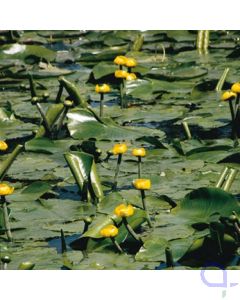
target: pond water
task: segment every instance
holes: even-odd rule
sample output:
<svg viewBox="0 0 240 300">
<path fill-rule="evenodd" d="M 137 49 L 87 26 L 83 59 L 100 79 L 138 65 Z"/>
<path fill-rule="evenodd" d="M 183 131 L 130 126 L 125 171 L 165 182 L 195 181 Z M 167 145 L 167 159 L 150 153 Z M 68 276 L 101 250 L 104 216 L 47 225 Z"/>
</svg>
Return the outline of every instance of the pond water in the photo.
<svg viewBox="0 0 240 300">
<path fill-rule="evenodd" d="M 214 250 L 206 254 L 214 260 L 223 262 L 224 266 L 238 268 L 237 250 L 239 245 L 238 223 L 228 221 L 233 211 L 239 214 L 239 146 L 234 138 L 228 101 L 221 101 L 222 91 L 230 89 L 233 83 L 239 81 L 240 68 L 239 31 L 211 31 L 209 45 L 206 51 L 196 50 L 197 31 L 126 31 L 26 31 L 16 32 L 0 31 L 0 140 L 7 141 L 8 149 L 0 152 L 0 171 L 18 143 L 24 145 L 24 149 L 15 159 L 2 181 L 14 187 L 14 193 L 6 197 L 11 211 L 9 216 L 13 242 L 9 243 L 5 232 L 3 209 L 0 207 L 0 248 L 2 256 L 7 253 L 12 258 L 7 268 L 16 270 L 22 261 L 32 261 L 37 269 L 153 269 L 166 261 L 165 249 L 171 247 L 174 262 L 181 268 L 197 268 L 204 264 L 206 247 Z M 132 148 L 144 147 L 148 152 L 142 159 L 141 176 L 151 181 L 151 189 L 145 191 L 147 207 L 153 227 L 149 228 L 140 192 L 133 187 L 132 181 L 138 178 L 138 159 L 132 155 Z M 134 239 L 114 213 L 114 207 L 125 202 L 135 206 L 135 214 L 129 218 L 129 223 L 141 238 L 142 243 Z M 137 76 L 136 80 L 121 80 L 113 75 L 121 67 L 113 62 L 116 57 L 121 55 L 135 59 L 138 64 L 130 69 Z M 126 143 L 128 150 L 122 157 L 116 190 L 113 189 L 117 162 L 117 155 L 108 156 L 115 143 Z M 104 225 L 115 224 L 120 231 L 116 239 L 126 254 L 120 254 L 110 238 L 101 237 L 100 232 Z M 103 95 L 103 116 L 100 117 L 100 96 L 94 87 L 105 83 L 110 86 L 111 91 Z M 60 229 L 64 231 L 68 252 L 61 255 Z M 229 172 L 219 190 L 214 189 L 225 166 Z M 187 139 L 182 122 L 188 123 L 192 139 Z M 34 99 L 38 101 L 47 119 L 45 124 Z M 236 175 L 229 188 L 225 186 L 228 178 Z M 217 244 L 215 231 L 221 235 L 222 245 Z M 124 107 L 120 107 L 122 82 Z M 66 109 L 66 100 L 73 100 L 72 106 Z M 61 114 L 65 108 L 67 112 L 60 125 Z M 221 199 L 221 207 L 212 200 Z M 48 134 L 47 122 L 52 125 Z M 167 268 L 164 264 L 159 269 Z"/>
</svg>

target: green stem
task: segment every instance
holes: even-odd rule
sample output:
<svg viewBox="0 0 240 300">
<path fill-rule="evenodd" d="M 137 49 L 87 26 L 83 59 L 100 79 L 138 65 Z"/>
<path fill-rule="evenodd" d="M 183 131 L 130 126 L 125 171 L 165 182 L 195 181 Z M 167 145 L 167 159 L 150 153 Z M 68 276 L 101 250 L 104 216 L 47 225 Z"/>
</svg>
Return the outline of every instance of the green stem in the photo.
<svg viewBox="0 0 240 300">
<path fill-rule="evenodd" d="M 64 120 L 68 112 L 68 107 L 65 106 L 59 118 L 58 123 L 56 129 L 57 135 L 61 129 L 63 125 Z"/>
<path fill-rule="evenodd" d="M 121 78 L 120 89 L 120 97 L 121 109 L 125 108 L 124 107 L 124 79 Z"/>
<path fill-rule="evenodd" d="M 36 105 L 37 109 L 38 109 L 41 116 L 43 120 L 43 124 L 45 128 L 45 129 L 50 136 L 51 134 L 51 129 L 49 123 L 43 110 L 41 104 L 37 102 Z"/>
<path fill-rule="evenodd" d="M 8 170 L 17 156 L 22 150 L 23 149 L 23 145 L 17 145 L 13 151 L 7 158 L 7 159 L 2 162 L 0 169 L 0 180 L 2 181 Z"/>
<path fill-rule="evenodd" d="M 153 227 L 151 222 L 150 219 L 147 208 L 146 204 L 146 200 L 145 197 L 146 199 L 145 191 L 143 190 L 141 190 L 141 194 L 143 209 L 145 210 L 148 224 L 151 229 Z"/>
<path fill-rule="evenodd" d="M 129 67 L 128 68 L 128 73 L 131 73 L 133 71 L 131 69 L 133 68 Z"/>
<path fill-rule="evenodd" d="M 64 88 L 62 83 L 61 82 L 59 88 L 58 93 L 56 99 L 56 103 L 60 103 L 62 94 L 63 92 L 63 88 Z"/>
<path fill-rule="evenodd" d="M 230 169 L 230 172 L 223 188 L 223 190 L 227 192 L 229 191 L 238 172 L 238 170 L 234 169 Z"/>
<path fill-rule="evenodd" d="M 221 171 L 220 177 L 216 185 L 216 188 L 221 188 L 227 175 L 229 168 L 227 167 L 225 167 L 222 172 Z"/>
<path fill-rule="evenodd" d="M 37 97 L 37 95 L 35 83 L 33 80 L 32 74 L 31 76 L 29 73 L 29 81 L 30 87 L 31 97 L 34 98 L 32 97 Z"/>
<path fill-rule="evenodd" d="M 67 250 L 66 242 L 63 230 L 61 228 L 61 252 L 62 254 L 68 251 Z"/>
<path fill-rule="evenodd" d="M 171 247 L 166 247 L 165 250 L 166 262 L 166 266 L 169 268 L 173 268 L 174 266 L 174 262 L 172 252 L 173 251 L 169 248 Z"/>
<path fill-rule="evenodd" d="M 118 157 L 116 169 L 114 179 L 113 185 L 113 189 L 116 190 L 117 186 L 117 182 L 120 169 L 120 167 L 122 159 L 122 154 L 119 154 Z"/>
<path fill-rule="evenodd" d="M 229 68 L 225 68 L 225 69 L 218 82 L 216 88 L 215 87 L 216 92 L 220 92 L 221 91 L 227 76 L 230 69 Z"/>
<path fill-rule="evenodd" d="M 238 109 L 238 107 L 236 107 L 236 104 L 234 108 L 233 104 L 233 100 L 229 100 L 228 103 L 229 101 L 229 106 L 232 120 L 231 125 L 232 123 L 232 135 L 234 142 L 235 140 L 235 145 L 239 145 L 238 144 L 237 127 L 236 120 L 237 113 L 235 109 L 239 110 Z"/>
<path fill-rule="evenodd" d="M 122 253 L 124 252 L 120 245 L 118 243 L 115 239 L 114 237 L 109 238 L 113 241 L 112 242 L 121 254 Z"/>
<path fill-rule="evenodd" d="M 233 124 L 235 117 L 235 113 L 232 101 L 234 100 L 230 100 L 228 101 L 231 115 L 232 121 Z"/>
<path fill-rule="evenodd" d="M 143 244 L 142 240 L 135 232 L 131 226 L 128 222 L 126 218 L 127 217 L 123 217 L 122 219 L 125 226 L 128 231 L 133 238 L 138 241 L 142 243 Z"/>
<path fill-rule="evenodd" d="M 204 30 L 204 35 L 203 44 L 203 48 L 205 52 L 208 50 L 209 44 L 210 31 L 208 30 Z"/>
<path fill-rule="evenodd" d="M 238 235 L 239 237 L 240 235 L 240 229 L 237 222 L 236 223 L 235 221 L 234 226 Z"/>
<path fill-rule="evenodd" d="M 202 50 L 203 46 L 204 32 L 204 30 L 198 30 L 197 38 L 196 47 L 198 50 Z"/>
<path fill-rule="evenodd" d="M 100 93 L 100 117 L 103 117 L 103 106 L 104 94 L 102 93 Z"/>
<path fill-rule="evenodd" d="M 141 156 L 138 156 L 138 178 L 141 178 L 141 164 L 142 160 L 141 162 Z"/>
<path fill-rule="evenodd" d="M 5 225 L 6 234 L 8 238 L 8 241 L 12 241 L 12 235 L 10 225 L 9 217 L 8 213 L 7 204 L 4 196 L 1 196 L 1 199 L 3 211 L 4 227 Z"/>
<path fill-rule="evenodd" d="M 191 139 L 192 138 L 190 130 L 187 122 L 185 121 L 182 122 L 182 123 L 185 133 L 187 137 L 187 139 Z"/>
</svg>

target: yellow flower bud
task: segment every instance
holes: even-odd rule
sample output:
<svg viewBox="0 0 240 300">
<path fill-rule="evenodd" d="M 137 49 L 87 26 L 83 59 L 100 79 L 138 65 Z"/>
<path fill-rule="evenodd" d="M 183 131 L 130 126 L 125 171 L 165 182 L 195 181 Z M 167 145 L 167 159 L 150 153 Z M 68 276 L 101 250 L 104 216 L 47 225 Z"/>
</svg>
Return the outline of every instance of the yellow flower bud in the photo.
<svg viewBox="0 0 240 300">
<path fill-rule="evenodd" d="M 143 148 L 136 148 L 132 150 L 132 155 L 138 157 L 145 157 L 146 155 L 146 150 Z"/>
<path fill-rule="evenodd" d="M 14 187 L 12 187 L 5 183 L 0 183 L 0 196 L 12 195 L 11 194 L 13 193 L 14 189 Z"/>
<path fill-rule="evenodd" d="M 127 58 L 125 64 L 127 67 L 135 67 L 137 64 L 136 60 L 133 58 Z"/>
<path fill-rule="evenodd" d="M 237 95 L 236 93 L 229 90 L 230 91 L 225 91 L 222 95 L 221 100 L 226 101 L 227 101 L 231 100 L 237 96 Z"/>
<path fill-rule="evenodd" d="M 118 78 L 126 78 L 127 77 L 129 73 L 127 71 L 123 70 L 116 70 L 115 73 L 115 77 Z"/>
<path fill-rule="evenodd" d="M 137 179 L 133 181 L 133 185 L 136 189 L 141 190 L 149 190 L 151 187 L 151 181 L 148 179 Z"/>
<path fill-rule="evenodd" d="M 133 215 L 134 213 L 134 208 L 131 204 L 127 205 L 123 204 L 121 204 L 117 206 L 114 211 L 115 215 L 117 215 L 119 217 L 129 217 Z"/>
<path fill-rule="evenodd" d="M 7 150 L 8 146 L 6 142 L 5 141 L 1 141 L 0 139 L 0 151 L 4 151 Z"/>
<path fill-rule="evenodd" d="M 128 73 L 127 77 L 126 75 L 126 80 L 130 81 L 138 79 L 137 78 L 137 77 L 135 73 Z"/>
<path fill-rule="evenodd" d="M 231 91 L 235 93 L 240 93 L 240 82 L 236 82 L 238 83 L 234 83 L 231 88 Z"/>
<path fill-rule="evenodd" d="M 127 145 L 125 144 L 115 144 L 112 150 L 113 155 L 124 154 L 127 150 Z"/>
<path fill-rule="evenodd" d="M 106 237 L 114 237 L 118 235 L 118 228 L 116 226 L 112 225 L 108 225 L 104 227 L 100 232 L 101 236 Z"/>
<path fill-rule="evenodd" d="M 110 92 L 110 86 L 106 84 L 100 85 L 97 84 L 95 88 L 95 91 L 98 93 L 106 93 Z"/>
<path fill-rule="evenodd" d="M 65 100 L 64 102 L 64 106 L 68 107 L 72 107 L 73 105 L 73 101 L 69 100 Z"/>
<path fill-rule="evenodd" d="M 127 58 L 124 56 L 118 56 L 114 59 L 114 63 L 118 65 L 125 65 L 126 61 Z"/>
</svg>

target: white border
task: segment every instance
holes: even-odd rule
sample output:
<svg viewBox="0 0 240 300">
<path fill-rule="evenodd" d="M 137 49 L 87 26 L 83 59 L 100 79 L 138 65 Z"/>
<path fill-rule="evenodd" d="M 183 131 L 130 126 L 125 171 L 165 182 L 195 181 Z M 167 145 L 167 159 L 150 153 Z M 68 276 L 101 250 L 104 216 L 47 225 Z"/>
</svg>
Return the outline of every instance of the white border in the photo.
<svg viewBox="0 0 240 300">
<path fill-rule="evenodd" d="M 96 29 L 100 30 L 107 29 L 163 29 L 165 30 L 174 29 L 239 29 L 239 0 L 218 1 L 214 0 L 150 0 L 71 0 L 64 1 L 62 0 L 44 0 L 40 1 L 28 0 L 2 0 L 0 6 L 0 29 L 50 29 L 54 30 L 59 29 L 63 30 L 72 29 Z"/>
<path fill-rule="evenodd" d="M 77 299 L 118 300 L 128 300 L 132 299 L 140 300 L 171 299 L 198 300 L 209 299 L 213 300 L 217 299 L 232 300 L 239 299 L 239 292 L 240 286 L 230 287 L 231 282 L 240 282 L 240 271 L 228 271 L 228 279 L 225 287 L 209 288 L 201 280 L 200 271 L 195 271 L 60 271 L 0 271 L 0 281 L 1 287 L 0 291 L 1 299 L 35 300 L 52 299 L 56 300 Z M 222 271 L 207 271 L 205 275 L 207 280 L 218 283 L 222 281 Z"/>
</svg>

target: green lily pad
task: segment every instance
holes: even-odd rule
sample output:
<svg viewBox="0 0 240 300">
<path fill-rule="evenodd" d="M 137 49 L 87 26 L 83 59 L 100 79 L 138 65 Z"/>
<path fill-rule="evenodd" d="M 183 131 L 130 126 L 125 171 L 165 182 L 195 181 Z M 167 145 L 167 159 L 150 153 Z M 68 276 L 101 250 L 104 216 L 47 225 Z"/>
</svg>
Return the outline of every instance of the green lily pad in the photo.
<svg viewBox="0 0 240 300">
<path fill-rule="evenodd" d="M 164 135 L 162 131 L 158 130 L 152 130 L 147 128 L 143 128 L 123 127 L 116 124 L 112 121 L 104 119 L 104 123 L 100 123 L 91 113 L 84 109 L 76 108 L 67 114 L 68 120 L 68 128 L 71 135 L 74 139 L 86 139 L 95 138 L 98 140 L 118 140 L 135 139 L 146 135 L 163 137 Z"/>
<path fill-rule="evenodd" d="M 172 212 L 177 218 L 181 218 L 188 222 L 195 222 L 193 223 L 202 222 L 209 222 L 211 215 L 218 214 L 222 216 L 229 216 L 233 211 L 240 212 L 240 206 L 236 199 L 231 194 L 224 191 L 218 188 L 200 188 L 193 191 L 186 195 L 184 199 L 180 203 L 180 205 L 172 210 Z"/>
<path fill-rule="evenodd" d="M 0 58 L 3 59 L 10 59 L 8 58 L 15 59 L 26 59 L 33 56 L 40 58 L 43 58 L 49 62 L 54 60 L 56 56 L 55 52 L 46 48 L 42 46 L 34 45 L 25 45 L 19 44 L 15 44 L 2 46 L 0 50 Z"/>
</svg>

